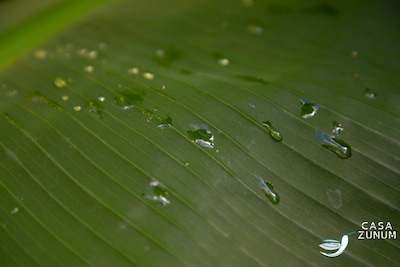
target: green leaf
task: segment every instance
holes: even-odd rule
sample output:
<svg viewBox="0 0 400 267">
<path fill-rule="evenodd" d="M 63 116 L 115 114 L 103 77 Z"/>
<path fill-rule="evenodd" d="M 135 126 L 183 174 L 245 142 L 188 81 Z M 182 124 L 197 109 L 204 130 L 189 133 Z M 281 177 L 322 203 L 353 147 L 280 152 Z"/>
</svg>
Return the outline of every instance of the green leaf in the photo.
<svg viewBox="0 0 400 267">
<path fill-rule="evenodd" d="M 324 257 L 319 251 L 348 233 L 361 230 L 361 222 L 391 222 L 390 234 L 397 233 L 400 225 L 400 127 L 399 84 L 396 72 L 399 68 L 399 19 L 395 1 L 344 2 L 323 1 L 265 3 L 261 1 L 163 1 L 159 0 L 141 1 L 58 1 L 53 4 L 44 0 L 38 7 L 14 18 L 4 15 L 18 8 L 7 1 L 0 1 L 0 14 L 4 21 L 0 43 L 0 266 L 365 266 L 394 266 L 400 261 L 399 244 L 393 235 L 385 240 L 358 240 L 358 234 L 349 236 L 346 250 L 337 258 Z M 348 144 L 352 156 L 342 157 Z"/>
</svg>

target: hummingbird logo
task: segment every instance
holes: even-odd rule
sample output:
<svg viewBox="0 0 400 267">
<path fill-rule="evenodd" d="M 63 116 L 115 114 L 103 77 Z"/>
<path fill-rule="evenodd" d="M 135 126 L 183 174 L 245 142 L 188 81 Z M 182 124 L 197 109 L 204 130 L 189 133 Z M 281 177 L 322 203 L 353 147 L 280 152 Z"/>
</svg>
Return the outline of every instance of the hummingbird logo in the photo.
<svg viewBox="0 0 400 267">
<path fill-rule="evenodd" d="M 325 250 L 332 251 L 336 250 L 335 252 L 331 253 L 329 253 L 321 251 L 320 253 L 325 256 L 328 257 L 332 257 L 330 258 L 336 257 L 340 255 L 344 252 L 347 247 L 349 243 L 349 236 L 357 232 L 354 231 L 343 235 L 340 241 L 335 239 L 324 239 L 320 245 L 319 244 L 320 248 L 321 248 Z"/>
</svg>

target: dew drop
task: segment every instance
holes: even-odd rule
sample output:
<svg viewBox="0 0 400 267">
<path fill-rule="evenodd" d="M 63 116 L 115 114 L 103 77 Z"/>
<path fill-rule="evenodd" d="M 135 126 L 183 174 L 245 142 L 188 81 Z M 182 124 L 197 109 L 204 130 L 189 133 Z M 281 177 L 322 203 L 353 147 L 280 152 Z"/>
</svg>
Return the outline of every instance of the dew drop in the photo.
<svg viewBox="0 0 400 267">
<path fill-rule="evenodd" d="M 79 50 L 78 48 L 78 53 L 80 56 L 87 57 L 89 52 L 90 51 L 86 48 L 80 48 Z"/>
<path fill-rule="evenodd" d="M 143 72 L 143 77 L 148 80 L 150 80 L 154 79 L 154 74 L 150 72 L 145 72 L 144 74 Z"/>
<path fill-rule="evenodd" d="M 185 162 L 184 165 L 185 167 L 189 167 L 190 166 L 190 162 Z"/>
<path fill-rule="evenodd" d="M 19 212 L 19 208 L 18 207 L 14 207 L 11 211 L 11 213 L 10 211 L 11 215 L 17 214 Z"/>
<path fill-rule="evenodd" d="M 358 52 L 353 50 L 354 51 L 351 51 L 350 55 L 352 55 L 350 56 L 354 58 L 358 56 Z"/>
<path fill-rule="evenodd" d="M 47 58 L 47 51 L 46 51 L 42 49 L 38 50 L 37 49 L 34 53 L 34 57 L 38 59 L 43 59 Z"/>
<path fill-rule="evenodd" d="M 98 96 L 98 98 L 97 99 L 101 102 L 105 102 L 106 98 L 103 96 Z"/>
<path fill-rule="evenodd" d="M 270 182 L 266 181 L 264 181 L 261 177 L 257 176 L 254 177 L 259 181 L 259 188 L 263 190 L 265 196 L 274 204 L 278 204 L 280 200 L 279 196 L 276 191 L 275 191 L 273 186 Z"/>
<path fill-rule="evenodd" d="M 98 54 L 99 53 L 95 50 L 92 50 L 88 52 L 88 56 L 90 59 L 94 59 L 97 58 Z"/>
<path fill-rule="evenodd" d="M 271 122 L 267 121 L 263 122 L 262 125 L 266 127 L 266 128 L 269 132 L 270 136 L 275 140 L 279 142 L 281 142 L 283 138 L 282 134 L 277 129 L 272 126 Z"/>
<path fill-rule="evenodd" d="M 341 124 L 342 123 L 336 122 L 338 121 L 333 121 L 332 124 L 333 128 L 332 130 L 332 134 L 335 136 L 339 136 L 344 129 L 343 128 Z"/>
<path fill-rule="evenodd" d="M 375 99 L 377 95 L 374 91 L 373 93 L 369 88 L 366 88 L 364 94 L 366 98 L 371 99 Z"/>
<path fill-rule="evenodd" d="M 62 88 L 66 86 L 67 84 L 66 80 L 64 80 L 64 79 L 60 77 L 56 77 L 54 80 L 54 85 L 59 88 Z"/>
<path fill-rule="evenodd" d="M 219 65 L 224 66 L 228 66 L 230 62 L 229 63 L 229 59 L 225 58 L 222 58 L 218 60 Z"/>
<path fill-rule="evenodd" d="M 340 209 L 342 205 L 342 203 L 341 190 L 337 189 L 328 189 L 326 192 L 329 200 L 331 204 L 332 204 L 335 209 Z"/>
<path fill-rule="evenodd" d="M 203 147 L 210 148 L 214 148 L 214 137 L 212 133 L 207 129 L 198 129 L 194 131 L 190 130 L 187 131 L 188 134 L 190 139 L 195 143 Z"/>
<path fill-rule="evenodd" d="M 329 149 L 332 152 L 339 156 L 340 158 L 345 159 L 350 158 L 352 154 L 351 151 L 351 147 L 345 142 L 343 140 L 332 137 L 327 134 L 322 133 L 317 131 L 316 134 L 317 139 L 321 142 L 321 145 L 325 148 Z"/>
<path fill-rule="evenodd" d="M 102 118 L 102 113 L 100 109 L 99 104 L 94 101 L 90 101 L 86 106 L 89 113 L 91 113 L 95 115 L 99 118 Z"/>
<path fill-rule="evenodd" d="M 68 101 L 69 100 L 69 96 L 67 95 L 62 95 L 61 99 L 64 101 Z"/>
<path fill-rule="evenodd" d="M 319 108 L 319 105 L 303 97 L 301 99 L 300 97 L 301 109 L 301 116 L 306 119 L 311 118 L 316 115 L 317 112 Z"/>
<path fill-rule="evenodd" d="M 172 118 L 168 116 L 166 117 L 168 118 L 163 119 L 160 124 L 157 125 L 157 128 L 164 129 L 168 128 L 172 128 Z"/>
<path fill-rule="evenodd" d="M 133 68 L 128 69 L 128 74 L 132 74 L 137 75 L 139 73 L 139 69 L 135 67 Z"/>
<path fill-rule="evenodd" d="M 81 111 L 82 107 L 78 105 L 76 106 L 74 106 L 73 109 L 75 111 Z"/>
<path fill-rule="evenodd" d="M 93 73 L 94 71 L 94 67 L 90 65 L 89 65 L 85 67 L 84 66 L 84 71 L 89 73 Z"/>
<path fill-rule="evenodd" d="M 146 193 L 144 194 L 145 198 L 157 203 L 161 203 L 164 206 L 170 204 L 170 200 L 168 198 L 168 193 L 164 187 L 164 186 L 160 184 L 157 180 L 152 180 L 148 185 Z"/>
</svg>

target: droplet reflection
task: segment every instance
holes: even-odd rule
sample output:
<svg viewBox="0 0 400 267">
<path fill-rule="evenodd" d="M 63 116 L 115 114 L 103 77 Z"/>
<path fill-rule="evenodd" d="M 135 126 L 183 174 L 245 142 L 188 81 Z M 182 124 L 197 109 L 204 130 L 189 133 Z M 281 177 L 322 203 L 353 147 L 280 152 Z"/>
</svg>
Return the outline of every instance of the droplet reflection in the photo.
<svg viewBox="0 0 400 267">
<path fill-rule="evenodd" d="M 273 185 L 269 182 L 268 181 L 264 181 L 261 177 L 257 176 L 254 177 L 259 181 L 259 188 L 262 189 L 265 195 L 272 203 L 276 205 L 277 204 L 281 201 L 280 200 L 279 196 L 274 189 Z"/>
<path fill-rule="evenodd" d="M 300 99 L 300 103 L 302 104 L 301 109 L 301 116 L 306 119 L 311 118 L 315 116 L 319 108 L 319 105 L 303 97 L 301 98 Z"/>
<path fill-rule="evenodd" d="M 148 185 L 146 193 L 144 194 L 145 198 L 157 203 L 161 203 L 164 206 L 170 204 L 170 200 L 168 198 L 168 193 L 164 187 L 164 186 L 160 184 L 161 183 L 156 180 L 152 180 Z"/>
<path fill-rule="evenodd" d="M 343 141 L 343 140 L 332 137 L 327 134 L 322 133 L 320 132 L 316 132 L 316 136 L 319 141 L 320 141 L 322 146 L 328 149 L 332 152 L 339 156 L 340 158 L 345 159 L 349 158 L 352 154 L 350 145 Z"/>
</svg>

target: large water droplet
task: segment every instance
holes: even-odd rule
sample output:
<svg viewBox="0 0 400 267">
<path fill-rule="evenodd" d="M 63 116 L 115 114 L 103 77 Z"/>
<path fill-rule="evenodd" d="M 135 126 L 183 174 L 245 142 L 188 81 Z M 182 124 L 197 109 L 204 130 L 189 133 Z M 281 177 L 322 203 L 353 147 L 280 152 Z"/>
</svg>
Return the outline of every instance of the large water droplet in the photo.
<svg viewBox="0 0 400 267">
<path fill-rule="evenodd" d="M 377 95 L 377 94 L 370 89 L 371 88 L 366 88 L 364 94 L 366 98 L 371 99 L 375 99 Z"/>
<path fill-rule="evenodd" d="M 172 118 L 168 116 L 166 117 L 168 118 L 163 119 L 160 124 L 157 125 L 157 128 L 163 129 L 168 128 L 172 128 Z"/>
<path fill-rule="evenodd" d="M 146 192 L 144 195 L 146 198 L 154 202 L 159 203 L 160 203 L 165 206 L 166 205 L 170 204 L 170 200 L 168 198 L 168 193 L 164 187 L 164 186 L 160 184 L 161 183 L 156 180 L 152 180 L 149 184 Z"/>
<path fill-rule="evenodd" d="M 283 138 L 282 134 L 275 128 L 272 126 L 271 122 L 267 121 L 263 122 L 262 125 L 266 127 L 269 132 L 270 136 L 275 140 L 279 142 L 281 142 Z"/>
<path fill-rule="evenodd" d="M 194 141 L 193 142 L 203 147 L 212 148 L 214 147 L 214 137 L 212 133 L 207 129 L 198 129 L 194 131 L 190 130 L 187 131 L 188 134 L 190 139 Z"/>
<path fill-rule="evenodd" d="M 61 88 L 65 87 L 67 84 L 66 80 L 64 80 L 64 79 L 60 77 L 56 77 L 54 80 L 54 83 L 56 87 Z"/>
<path fill-rule="evenodd" d="M 311 118 L 316 115 L 317 112 L 319 108 L 319 105 L 303 97 L 301 98 L 300 99 L 300 103 L 302 104 L 301 109 L 301 116 L 306 119 Z"/>
<path fill-rule="evenodd" d="M 340 209 L 342 205 L 342 203 L 341 190 L 337 189 L 328 189 L 326 192 L 329 199 L 329 200 L 335 209 Z"/>
<path fill-rule="evenodd" d="M 316 136 L 319 141 L 320 141 L 322 146 L 328 149 L 337 155 L 341 158 L 346 159 L 350 157 L 351 157 L 352 153 L 351 152 L 351 147 L 347 143 L 340 139 L 335 138 L 328 135 L 320 132 L 316 132 Z"/>
<path fill-rule="evenodd" d="M 335 136 L 339 136 L 344 129 L 343 128 L 341 124 L 342 123 L 336 122 L 338 121 L 333 121 L 332 124 L 333 128 L 332 130 L 332 134 Z"/>
<path fill-rule="evenodd" d="M 279 196 L 276 191 L 275 191 L 273 186 L 270 182 L 266 181 L 264 181 L 261 177 L 257 176 L 254 177 L 259 181 L 259 188 L 262 189 L 266 197 L 274 204 L 278 204 L 280 200 Z"/>
</svg>

